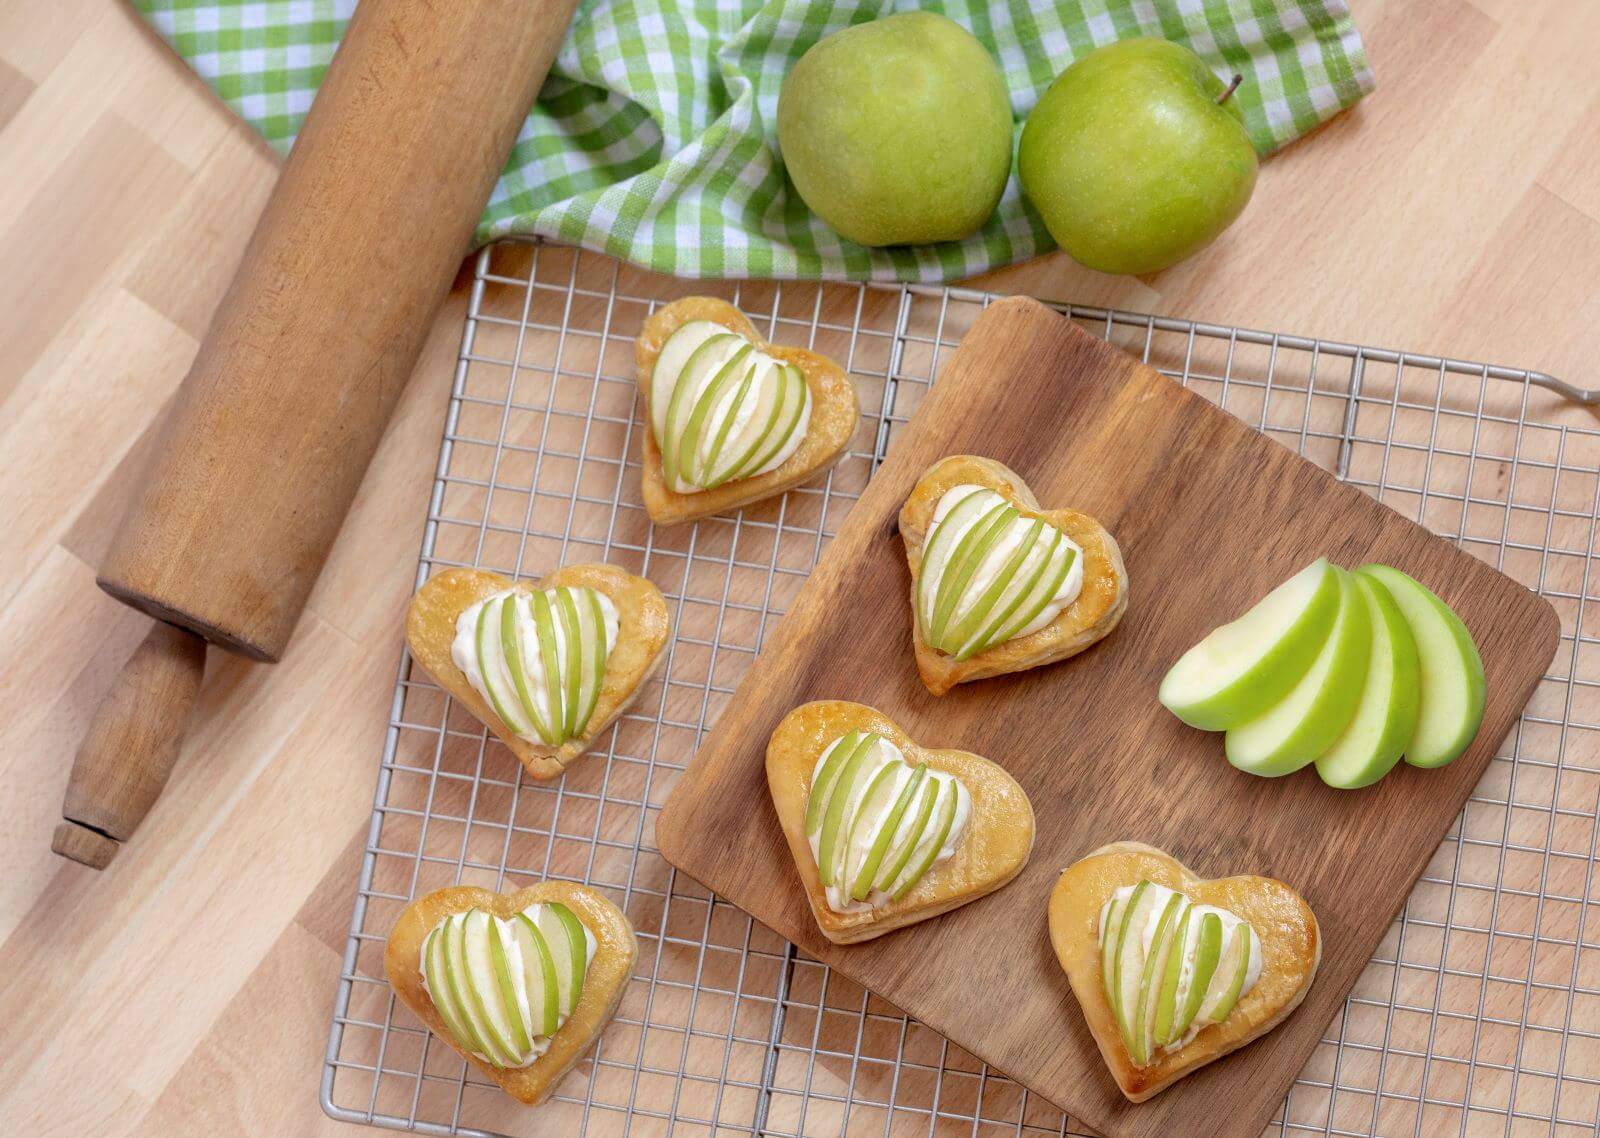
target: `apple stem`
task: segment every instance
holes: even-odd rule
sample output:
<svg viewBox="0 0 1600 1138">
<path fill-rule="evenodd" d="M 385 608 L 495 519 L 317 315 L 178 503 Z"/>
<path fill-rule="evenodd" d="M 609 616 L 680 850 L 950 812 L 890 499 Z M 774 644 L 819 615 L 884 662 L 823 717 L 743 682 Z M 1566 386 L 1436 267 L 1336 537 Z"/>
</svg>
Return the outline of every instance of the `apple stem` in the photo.
<svg viewBox="0 0 1600 1138">
<path fill-rule="evenodd" d="M 1217 105 L 1222 105 L 1235 93 L 1242 83 L 1243 78 L 1242 74 L 1235 73 L 1228 86 L 1216 100 Z"/>
</svg>

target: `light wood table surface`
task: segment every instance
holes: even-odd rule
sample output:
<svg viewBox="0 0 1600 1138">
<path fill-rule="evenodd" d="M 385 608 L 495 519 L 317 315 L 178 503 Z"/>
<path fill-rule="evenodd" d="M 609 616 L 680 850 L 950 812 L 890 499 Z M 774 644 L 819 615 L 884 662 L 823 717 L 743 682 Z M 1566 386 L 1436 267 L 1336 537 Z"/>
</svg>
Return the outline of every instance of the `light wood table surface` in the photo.
<svg viewBox="0 0 1600 1138">
<path fill-rule="evenodd" d="M 97 875 L 48 852 L 72 754 L 107 686 L 143 634 L 146 620 L 97 592 L 93 573 L 166 405 L 182 379 L 276 175 L 277 161 L 122 5 L 104 0 L 12 0 L 0 4 L 0 611 L 0 1018 L 0 1134 L 350 1134 L 317 1110 L 316 1086 L 391 692 L 403 608 L 412 577 L 466 296 L 453 292 L 283 663 L 269 669 L 214 652 L 192 732 L 167 793 L 109 871 Z M 1532 367 L 1594 387 L 1600 340 L 1600 7 L 1580 0 L 1355 0 L 1379 88 L 1362 106 L 1268 162 L 1245 217 L 1209 250 L 1168 272 L 1142 280 L 1101 277 L 1054 255 L 989 276 L 992 288 Z"/>
</svg>

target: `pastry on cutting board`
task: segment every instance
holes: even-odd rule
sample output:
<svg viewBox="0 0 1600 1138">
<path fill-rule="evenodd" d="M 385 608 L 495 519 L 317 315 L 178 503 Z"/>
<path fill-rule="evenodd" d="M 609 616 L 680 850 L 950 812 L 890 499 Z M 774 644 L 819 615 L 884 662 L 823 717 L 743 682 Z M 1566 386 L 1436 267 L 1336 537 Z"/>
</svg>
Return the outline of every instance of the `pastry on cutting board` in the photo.
<svg viewBox="0 0 1600 1138">
<path fill-rule="evenodd" d="M 606 563 L 566 565 L 537 582 L 515 581 L 487 570 L 458 568 L 444 571 L 428 579 L 411 600 L 407 618 L 407 642 L 413 658 L 443 687 L 489 726 L 536 779 L 556 778 L 613 723 L 660 664 L 670 625 L 666 603 L 659 589 L 649 581 Z"/>
<path fill-rule="evenodd" d="M 854 382 L 836 362 L 809 350 L 766 343 L 739 309 L 717 298 L 687 297 L 666 305 L 648 318 L 636 342 L 637 370 L 647 427 L 643 444 L 642 498 L 650 519 L 658 525 L 690 521 L 779 495 L 825 472 L 841 459 L 857 426 L 858 406 Z"/>
<path fill-rule="evenodd" d="M 1021 786 L 997 764 L 967 751 L 923 748 L 883 713 L 862 704 L 821 700 L 797 707 L 780 722 L 768 744 L 766 767 L 770 793 L 817 923 L 826 938 L 841 945 L 867 940 L 959 907 L 1005 885 L 1024 867 L 1033 846 L 1035 825 L 1031 804 Z"/>
<path fill-rule="evenodd" d="M 442 888 L 417 899 L 402 912 L 386 943 L 384 971 L 397 996 L 436 1034 L 507 1093 L 527 1104 L 538 1104 L 590 1046 L 616 1010 L 638 954 L 634 930 L 622 911 L 595 890 L 570 882 L 548 881 L 506 895 L 468 886 Z"/>
<path fill-rule="evenodd" d="M 996 460 L 960 454 L 940 460 L 924 472 L 899 513 L 899 527 L 911 572 L 914 652 L 919 674 L 931 693 L 942 696 L 959 683 L 1032 668 L 1074 656 L 1112 632 L 1126 609 L 1129 583 L 1119 548 L 1111 534 L 1092 516 L 1070 509 L 1044 510 L 1020 476 Z"/>
<path fill-rule="evenodd" d="M 1145 1101 L 1188 1074 L 1272 1030 L 1298 1006 L 1313 981 L 1321 956 L 1320 929 L 1311 908 L 1291 887 L 1273 879 L 1251 875 L 1204 880 L 1165 852 L 1136 842 L 1119 842 L 1097 850 L 1062 872 L 1047 905 L 1051 941 L 1105 1061 L 1124 1095 L 1132 1102 Z"/>
</svg>

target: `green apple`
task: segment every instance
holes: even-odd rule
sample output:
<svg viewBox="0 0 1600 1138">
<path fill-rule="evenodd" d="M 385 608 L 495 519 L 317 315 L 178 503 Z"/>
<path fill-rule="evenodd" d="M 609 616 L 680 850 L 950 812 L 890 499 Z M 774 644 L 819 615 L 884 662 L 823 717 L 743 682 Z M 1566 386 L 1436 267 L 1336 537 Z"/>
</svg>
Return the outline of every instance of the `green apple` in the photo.
<svg viewBox="0 0 1600 1138">
<path fill-rule="evenodd" d="M 1144 963 L 1143 930 L 1167 904 L 1170 891 L 1155 886 L 1149 882 L 1140 882 L 1128 900 L 1117 935 L 1118 940 L 1113 971 L 1108 980 L 1108 992 L 1129 1056 L 1137 1055 L 1139 1030 L 1137 1021 Z"/>
<path fill-rule="evenodd" d="M 1387 591 L 1406 619 L 1416 643 L 1420 685 L 1420 704 L 1415 728 L 1405 750 L 1405 760 L 1411 765 L 1427 768 L 1444 766 L 1460 755 L 1475 738 L 1484 714 L 1486 688 L 1482 661 L 1470 633 L 1459 617 L 1435 594 L 1406 574 L 1390 566 L 1371 564 L 1357 570 Z"/>
<path fill-rule="evenodd" d="M 561 992 L 562 1005 L 561 1012 L 563 1017 L 569 1016 L 581 999 L 589 960 L 587 933 L 581 922 L 567 905 L 556 902 L 546 906 L 554 915 L 565 935 L 567 966 L 562 977 Z"/>
<path fill-rule="evenodd" d="M 1154 272 L 1179 262 L 1211 242 L 1239 216 L 1253 192 L 1259 162 L 1231 88 L 1187 47 L 1160 39 L 1128 39 L 1090 51 L 1067 68 L 1045 92 L 1027 118 L 1021 138 L 1017 165 L 1021 184 L 1059 246 L 1082 264 L 1103 272 L 1137 274 Z"/>
<path fill-rule="evenodd" d="M 1315 760 L 1318 773 L 1327 785 L 1348 789 L 1363 787 L 1380 780 L 1399 760 L 1415 729 L 1419 706 L 1419 670 L 1416 643 L 1402 612 L 1384 588 L 1360 572 L 1349 575 L 1367 607 L 1372 633 L 1367 676 L 1356 711 L 1342 735 Z"/>
<path fill-rule="evenodd" d="M 1342 590 L 1338 568 L 1321 557 L 1268 594 L 1240 618 L 1214 630 L 1179 659 L 1165 675 L 1159 690 L 1159 701 L 1188 725 L 1207 730 L 1227 730 L 1258 718 L 1296 686 L 1318 656 L 1338 615 Z"/>
<path fill-rule="evenodd" d="M 873 887 L 887 893 L 904 871 L 917 847 L 917 840 L 927 829 L 931 821 L 935 805 L 940 797 L 941 785 L 938 779 L 924 778 L 915 808 L 912 824 L 908 827 L 907 834 L 898 851 L 887 857 Z"/>
<path fill-rule="evenodd" d="M 862 734 L 858 731 L 851 731 L 837 740 L 826 751 L 820 766 L 814 774 L 808 794 L 804 826 L 808 836 L 813 836 L 819 831 L 828 802 L 832 784 L 862 741 Z"/>
<path fill-rule="evenodd" d="M 750 344 L 742 337 L 730 332 L 710 336 L 690 355 L 672 386 L 662 427 L 657 433 L 657 442 L 662 454 L 662 474 L 669 487 L 680 492 L 689 486 L 681 478 L 685 434 L 698 402 L 698 394 L 719 375 L 723 373 L 734 356 L 749 350 Z"/>
<path fill-rule="evenodd" d="M 598 589 L 583 588 L 571 591 L 578 595 L 577 606 L 582 617 L 580 635 L 582 648 L 579 687 L 584 696 L 574 728 L 575 735 L 580 735 L 586 731 L 591 721 L 603 688 L 610 648 L 605 612 Z"/>
<path fill-rule="evenodd" d="M 949 622 L 978 568 L 1004 535 L 1011 521 L 1019 516 L 1018 511 L 995 495 L 996 501 L 978 521 L 968 529 L 956 546 L 940 577 L 931 628 L 933 638 L 930 642 L 936 645 L 948 643 L 947 633 Z"/>
<path fill-rule="evenodd" d="M 798 447 L 808 423 L 811 399 L 809 387 L 800 368 L 795 365 L 775 366 L 772 381 L 762 388 L 762 400 L 770 398 L 774 404 L 763 427 L 754 435 L 747 452 L 732 464 L 725 473 L 717 474 L 714 484 L 750 477 L 777 467 Z M 751 422 L 759 421 L 759 407 Z"/>
<path fill-rule="evenodd" d="M 541 590 L 530 595 L 529 603 L 534 619 L 536 634 L 536 649 L 539 653 L 546 706 L 548 711 L 551 739 L 562 740 L 572 737 L 564 714 L 564 702 L 561 689 L 561 660 L 558 655 L 554 616 L 548 591 Z"/>
<path fill-rule="evenodd" d="M 983 625 L 988 622 L 1002 595 L 1009 590 L 1017 592 L 1020 601 L 1020 591 L 1012 589 L 1023 566 L 1034 552 L 1034 547 L 1044 532 L 1045 524 L 1041 518 L 1021 522 L 1026 529 L 1020 542 L 985 590 L 967 606 L 964 615 L 952 626 L 946 628 L 943 639 L 954 646 L 966 646 Z"/>
<path fill-rule="evenodd" d="M 848 804 L 876 768 L 879 736 L 870 733 L 864 736 L 829 789 L 828 800 L 820 828 L 816 858 L 820 882 L 825 886 L 838 884 L 839 872 L 848 843 L 842 842 L 852 818 L 847 812 Z"/>
<path fill-rule="evenodd" d="M 1190 903 L 1185 895 L 1173 891 L 1158 916 L 1142 971 L 1133 1034 L 1136 1047 L 1131 1052 L 1136 1064 L 1142 1066 L 1149 1062 L 1153 1044 L 1153 1027 L 1157 1018 L 1157 1007 L 1167 968 L 1167 959 L 1173 954 L 1176 929 Z"/>
<path fill-rule="evenodd" d="M 903 767 L 904 763 L 880 762 L 867 780 L 866 789 L 847 824 L 847 836 L 843 841 L 838 881 L 844 893 L 856 900 L 864 900 L 871 887 L 871 877 L 863 878 L 864 861 L 876 843 L 881 822 L 897 798 L 898 780 L 896 767 Z M 861 895 L 857 897 L 858 886 L 866 886 L 859 890 Z M 865 841 L 866 849 L 860 848 Z"/>
<path fill-rule="evenodd" d="M 509 1020 L 512 1009 L 501 1003 L 498 985 L 495 981 L 490 947 L 491 931 L 489 927 L 490 914 L 473 908 L 463 920 L 461 935 L 457 943 L 465 964 L 463 971 L 468 1006 L 478 1037 L 488 1045 L 486 1053 L 502 1066 L 515 1066 L 522 1056 L 512 1044 Z"/>
<path fill-rule="evenodd" d="M 651 428 L 658 444 L 664 447 L 667 421 L 672 398 L 688 363 L 705 343 L 715 337 L 736 335 L 726 327 L 711 321 L 689 321 L 675 330 L 662 344 L 651 374 L 650 389 Z"/>
<path fill-rule="evenodd" d="M 845 238 L 865 245 L 881 246 L 957 240 L 977 230 L 994 211 L 1009 177 L 1014 125 L 1006 85 L 993 58 L 978 40 L 951 19 L 929 12 L 905 12 L 850 27 L 827 36 L 808 49 L 783 80 L 777 110 L 777 140 L 784 165 L 804 203 Z"/>
<path fill-rule="evenodd" d="M 1221 1023 L 1229 1016 L 1243 993 L 1252 952 L 1251 944 L 1254 933 L 1248 924 L 1241 922 L 1234 927 L 1226 950 L 1218 963 L 1216 974 L 1228 978 L 1228 983 L 1219 988 L 1214 982 L 1208 986 L 1207 995 L 1195 1018 L 1205 1024 Z"/>
<path fill-rule="evenodd" d="M 487 1051 L 475 1034 L 465 1016 L 457 983 L 453 974 L 451 960 L 446 948 L 448 924 L 453 918 L 447 918 L 446 922 L 435 928 L 426 942 L 424 954 L 424 976 L 430 999 L 439 1012 L 451 1037 L 465 1049 L 486 1055 Z"/>
<path fill-rule="evenodd" d="M 675 440 L 673 473 L 681 485 L 702 485 L 704 478 L 700 455 L 705 438 L 710 433 L 712 410 L 747 373 L 754 345 L 742 340 L 739 345 L 697 394 L 694 403 Z M 669 430 L 678 430 L 677 423 L 669 424 Z"/>
<path fill-rule="evenodd" d="M 532 1043 L 527 1033 L 518 1004 L 508 953 L 502 939 L 500 922 L 491 918 L 486 923 L 486 929 L 491 961 L 501 1006 L 504 1010 L 509 1030 L 509 1041 L 519 1059 L 531 1049 Z"/>
<path fill-rule="evenodd" d="M 1172 1026 L 1165 1042 L 1169 1043 L 1183 1037 L 1196 1018 L 1219 965 L 1222 950 L 1223 930 L 1221 917 L 1216 912 L 1207 912 L 1201 916 L 1192 951 L 1194 955 L 1194 969 L 1184 1006 L 1175 1011 Z"/>
<path fill-rule="evenodd" d="M 558 1029 L 560 1021 L 559 977 L 552 947 L 536 921 L 524 912 L 516 915 L 514 927 L 520 943 L 526 990 L 528 997 L 531 1021 L 538 1036 L 549 1037 Z"/>
<path fill-rule="evenodd" d="M 1365 602 L 1347 571 L 1336 569 L 1340 586 L 1340 602 L 1335 623 L 1311 667 L 1293 689 L 1261 716 L 1227 732 L 1224 745 L 1229 762 L 1239 769 L 1271 778 L 1291 773 L 1313 762 L 1347 729 L 1360 702 L 1371 653 L 1371 622 Z"/>
<path fill-rule="evenodd" d="M 903 876 L 891 894 L 891 900 L 901 900 L 925 876 L 936 860 L 952 829 L 960 797 L 959 784 L 954 780 L 937 780 L 940 792 L 935 812 L 920 837 L 923 849 L 919 858 L 910 863 L 912 867 Z M 908 844 L 912 850 L 918 849 L 918 843 L 914 841 Z"/>
<path fill-rule="evenodd" d="M 1182 1033 L 1182 1028 L 1174 1032 L 1174 1023 L 1181 1011 L 1177 1006 L 1177 989 L 1182 975 L 1185 958 L 1191 952 L 1189 931 L 1195 910 L 1192 906 L 1185 906 L 1173 932 L 1173 944 L 1166 952 L 1152 1019 L 1152 1043 L 1165 1046 Z"/>
</svg>

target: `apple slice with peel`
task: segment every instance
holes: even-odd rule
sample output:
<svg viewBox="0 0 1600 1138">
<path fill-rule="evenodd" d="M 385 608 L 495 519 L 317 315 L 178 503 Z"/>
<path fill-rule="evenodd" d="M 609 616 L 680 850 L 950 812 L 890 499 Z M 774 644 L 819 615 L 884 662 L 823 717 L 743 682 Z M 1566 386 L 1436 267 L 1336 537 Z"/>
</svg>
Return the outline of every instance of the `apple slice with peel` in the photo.
<svg viewBox="0 0 1600 1138">
<path fill-rule="evenodd" d="M 1241 617 L 1212 631 L 1178 660 L 1166 674 L 1159 690 L 1159 701 L 1188 725 L 1207 730 L 1227 730 L 1257 719 L 1291 690 L 1311 667 L 1332 628 L 1339 609 L 1341 592 L 1337 567 L 1321 557 L 1268 594 Z"/>
<path fill-rule="evenodd" d="M 1371 623 L 1365 603 L 1346 570 L 1334 568 L 1341 595 L 1335 622 L 1312 665 L 1293 689 L 1261 716 L 1226 732 L 1225 749 L 1230 764 L 1249 773 L 1270 777 L 1292 773 L 1312 762 L 1342 734 L 1353 717 L 1363 689 L 1370 653 Z"/>
<path fill-rule="evenodd" d="M 1416 643 L 1407 621 L 1388 591 L 1365 574 L 1353 573 L 1349 575 L 1367 607 L 1372 633 L 1366 681 L 1353 718 L 1338 739 L 1315 760 L 1319 776 L 1330 786 L 1346 789 L 1362 788 L 1379 780 L 1399 761 L 1416 727 L 1419 705 L 1419 670 Z"/>
<path fill-rule="evenodd" d="M 1139 998 L 1143 976 L 1143 932 L 1158 910 L 1166 906 L 1168 895 L 1141 882 L 1130 897 L 1117 934 L 1113 976 L 1109 989 L 1114 1013 L 1121 1030 L 1124 1044 L 1130 1055 L 1138 1055 L 1139 1034 L 1138 1025 Z"/>
<path fill-rule="evenodd" d="M 1358 571 L 1387 591 L 1405 618 L 1415 640 L 1418 660 L 1420 703 L 1415 728 L 1405 748 L 1405 761 L 1413 766 L 1431 768 L 1446 765 L 1460 755 L 1475 738 L 1484 714 L 1486 685 L 1481 657 L 1465 624 L 1438 596 L 1409 576 L 1394 567 L 1374 564 L 1362 566 Z"/>
<path fill-rule="evenodd" d="M 1123 1026 L 1131 1033 L 1135 1043 L 1134 1058 L 1141 1065 L 1148 1062 L 1154 1047 L 1153 1029 L 1157 1014 L 1157 1005 L 1167 969 L 1167 962 L 1174 950 L 1176 929 L 1189 903 L 1181 893 L 1172 893 L 1160 913 L 1145 957 L 1137 1007 L 1133 1009 L 1123 1008 L 1124 1018 L 1133 1021 Z"/>
</svg>

